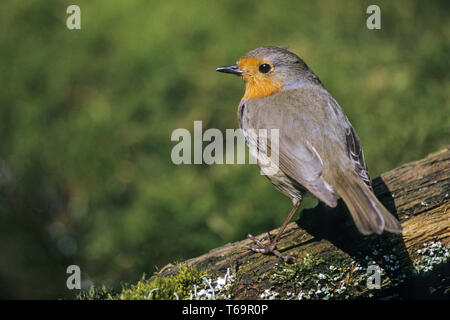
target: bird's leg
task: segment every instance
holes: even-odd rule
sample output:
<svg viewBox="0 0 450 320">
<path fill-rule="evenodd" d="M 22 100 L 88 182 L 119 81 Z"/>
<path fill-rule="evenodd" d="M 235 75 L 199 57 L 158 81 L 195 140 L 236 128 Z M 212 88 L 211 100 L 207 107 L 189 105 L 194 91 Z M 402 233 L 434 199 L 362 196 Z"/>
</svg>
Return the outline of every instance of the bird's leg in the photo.
<svg viewBox="0 0 450 320">
<path fill-rule="evenodd" d="M 293 198 L 293 207 L 289 213 L 287 217 L 280 228 L 275 238 L 272 240 L 269 231 L 268 234 L 269 245 L 264 246 L 260 240 L 256 239 L 253 235 L 249 234 L 246 237 L 254 241 L 259 248 L 252 247 L 247 245 L 247 248 L 255 252 L 262 253 L 272 253 L 281 258 L 286 262 L 294 257 L 287 255 L 282 255 L 276 248 L 278 241 L 292 217 L 294 215 L 301 203 L 301 198 Z"/>
</svg>

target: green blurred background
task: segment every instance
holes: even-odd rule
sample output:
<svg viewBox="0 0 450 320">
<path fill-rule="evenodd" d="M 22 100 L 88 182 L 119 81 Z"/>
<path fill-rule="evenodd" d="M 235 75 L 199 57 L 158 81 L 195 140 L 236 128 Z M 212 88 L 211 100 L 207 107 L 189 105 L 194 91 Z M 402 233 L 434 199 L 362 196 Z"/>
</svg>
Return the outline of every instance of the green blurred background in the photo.
<svg viewBox="0 0 450 320">
<path fill-rule="evenodd" d="M 135 282 L 145 273 L 149 275 L 168 263 L 193 257 L 226 243 L 243 239 L 248 231 L 257 234 L 279 226 L 290 208 L 290 200 L 274 189 L 254 165 L 173 165 L 170 158 L 171 150 L 176 143 L 169 139 L 175 128 L 185 128 L 193 132 L 193 120 L 203 120 L 203 128 L 237 128 L 236 109 L 244 89 L 243 82 L 236 77 L 215 73 L 215 67 L 233 63 L 248 51 L 262 45 L 288 46 L 305 60 L 344 109 L 360 136 L 372 178 L 407 161 L 415 160 L 442 148 L 449 142 L 449 64 L 450 48 L 449 1 L 191 1 L 1 1 L 0 11 L 0 298 L 70 298 L 76 294 L 66 288 L 67 265 L 80 265 L 84 289 L 93 284 L 120 288 L 120 282 Z M 81 7 L 81 30 L 66 29 L 66 6 L 75 3 Z M 381 30 L 368 30 L 366 9 L 372 3 L 381 7 Z"/>
</svg>

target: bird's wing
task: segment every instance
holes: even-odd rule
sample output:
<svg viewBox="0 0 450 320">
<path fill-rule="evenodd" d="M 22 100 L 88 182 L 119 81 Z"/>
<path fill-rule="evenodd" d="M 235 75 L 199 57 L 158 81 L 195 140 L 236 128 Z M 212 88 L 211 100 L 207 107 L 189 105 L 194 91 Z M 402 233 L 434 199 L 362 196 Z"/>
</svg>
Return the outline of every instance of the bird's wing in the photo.
<svg viewBox="0 0 450 320">
<path fill-rule="evenodd" d="M 279 152 L 279 166 L 281 171 L 299 183 L 315 196 L 328 205 L 332 207 L 335 207 L 337 203 L 336 199 L 329 185 L 324 180 L 322 176 L 322 159 L 314 147 L 306 140 L 300 141 L 294 139 L 288 135 L 284 135 L 282 139 L 280 139 Z"/>
<path fill-rule="evenodd" d="M 356 172 L 359 176 L 370 189 L 372 189 L 371 180 L 365 163 L 364 156 L 361 144 L 358 136 L 351 124 L 346 130 L 346 141 L 347 145 L 348 155 L 351 161 Z"/>
</svg>

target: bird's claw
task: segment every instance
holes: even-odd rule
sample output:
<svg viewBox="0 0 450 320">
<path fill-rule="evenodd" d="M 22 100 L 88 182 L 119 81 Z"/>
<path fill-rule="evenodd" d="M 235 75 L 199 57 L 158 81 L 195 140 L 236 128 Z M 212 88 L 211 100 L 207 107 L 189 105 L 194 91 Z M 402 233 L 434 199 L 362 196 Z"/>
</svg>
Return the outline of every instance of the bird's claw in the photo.
<svg viewBox="0 0 450 320">
<path fill-rule="evenodd" d="M 252 235 L 250 234 L 247 235 L 247 238 L 252 240 L 258 247 L 258 248 L 247 246 L 245 247 L 254 252 L 265 254 L 270 253 L 272 253 L 283 260 L 285 262 L 289 262 L 290 260 L 294 260 L 294 257 L 290 255 L 282 255 L 276 247 L 277 243 L 274 241 L 272 241 L 271 236 L 269 232 L 267 232 L 269 243 L 268 245 L 263 245 L 261 241 Z"/>
</svg>

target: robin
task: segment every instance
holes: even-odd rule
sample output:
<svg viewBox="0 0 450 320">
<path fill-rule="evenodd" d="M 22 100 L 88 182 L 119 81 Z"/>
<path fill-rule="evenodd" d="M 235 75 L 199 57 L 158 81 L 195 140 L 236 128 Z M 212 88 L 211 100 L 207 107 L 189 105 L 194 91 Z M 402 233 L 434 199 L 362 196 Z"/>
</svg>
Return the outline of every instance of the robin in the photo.
<svg viewBox="0 0 450 320">
<path fill-rule="evenodd" d="M 342 198 L 348 208 L 358 230 L 364 235 L 381 234 L 384 230 L 394 233 L 401 233 L 402 227 L 398 220 L 378 201 L 373 192 L 359 137 L 336 100 L 329 94 L 319 79 L 300 57 L 285 48 L 268 46 L 255 49 L 245 55 L 234 65 L 217 68 L 215 71 L 234 74 L 242 77 L 245 83 L 245 92 L 238 108 L 238 116 L 239 124 L 251 153 L 255 154 L 263 149 L 263 156 L 277 157 L 279 170 L 274 174 L 267 175 L 270 181 L 282 192 L 292 199 L 293 207 L 273 240 L 269 237 L 269 245 L 264 245 L 249 233 L 248 238 L 252 239 L 259 247 L 247 247 L 253 251 L 261 253 L 273 253 L 286 261 L 291 257 L 282 255 L 276 248 L 279 239 L 285 228 L 300 205 L 304 196 L 315 196 L 330 207 L 335 207 L 337 203 L 336 197 Z M 262 148 L 251 132 L 261 129 L 278 129 L 278 147 L 274 156 L 274 148 L 270 148 L 273 142 L 269 139 L 266 148 Z"/>
</svg>

